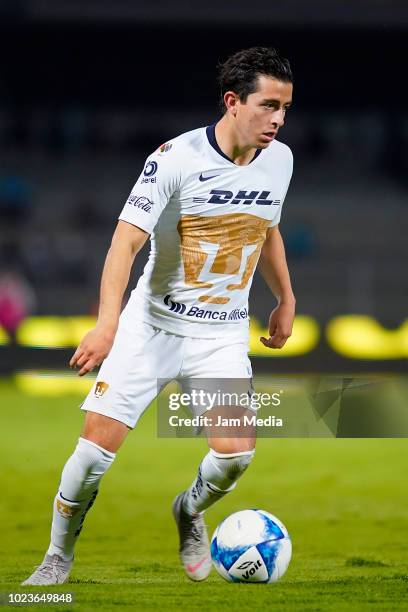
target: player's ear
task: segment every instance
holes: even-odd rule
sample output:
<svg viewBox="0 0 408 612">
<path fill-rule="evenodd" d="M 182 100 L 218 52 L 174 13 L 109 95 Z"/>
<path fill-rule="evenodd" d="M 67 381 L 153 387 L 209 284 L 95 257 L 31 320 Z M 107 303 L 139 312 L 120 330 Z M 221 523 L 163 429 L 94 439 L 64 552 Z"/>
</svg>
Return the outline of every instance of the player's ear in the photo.
<svg viewBox="0 0 408 612">
<path fill-rule="evenodd" d="M 237 95 L 232 91 L 227 91 L 224 95 L 224 101 L 227 111 L 231 113 L 234 116 L 236 116 L 237 110 L 237 104 L 239 99 Z"/>
</svg>

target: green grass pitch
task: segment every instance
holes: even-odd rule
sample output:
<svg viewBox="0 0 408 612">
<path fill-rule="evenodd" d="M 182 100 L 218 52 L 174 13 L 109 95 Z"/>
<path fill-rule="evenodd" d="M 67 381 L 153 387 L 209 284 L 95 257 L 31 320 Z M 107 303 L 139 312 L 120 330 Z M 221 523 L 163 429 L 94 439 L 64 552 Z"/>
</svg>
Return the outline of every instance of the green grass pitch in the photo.
<svg viewBox="0 0 408 612">
<path fill-rule="evenodd" d="M 293 541 L 292 561 L 284 578 L 274 585 L 229 584 L 213 572 L 204 583 L 192 583 L 184 575 L 178 560 L 176 531 L 171 514 L 171 502 L 176 494 L 190 484 L 207 446 L 203 439 L 157 439 L 155 410 L 153 406 L 126 441 L 102 483 L 98 499 L 88 515 L 76 551 L 76 559 L 70 584 L 50 589 L 29 588 L 38 592 L 74 591 L 76 605 L 47 606 L 48 610 L 221 610 L 235 611 L 408 610 L 408 548 L 407 487 L 408 459 L 405 439 L 259 439 L 254 462 L 233 492 L 205 514 L 210 534 L 223 517 L 240 509 L 259 507 L 276 514 L 287 526 Z M 74 395 L 56 399 L 32 397 L 17 392 L 8 381 L 0 383 L 1 405 L 0 493 L 0 592 L 24 591 L 19 584 L 41 560 L 48 543 L 52 502 L 62 467 L 74 446 L 84 417 L 78 408 L 81 398 Z"/>
</svg>

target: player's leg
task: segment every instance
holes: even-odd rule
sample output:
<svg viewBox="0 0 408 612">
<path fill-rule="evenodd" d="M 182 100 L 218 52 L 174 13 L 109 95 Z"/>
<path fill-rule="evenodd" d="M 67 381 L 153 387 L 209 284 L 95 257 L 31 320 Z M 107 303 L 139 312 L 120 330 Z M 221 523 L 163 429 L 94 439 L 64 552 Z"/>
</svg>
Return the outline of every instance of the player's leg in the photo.
<svg viewBox="0 0 408 612">
<path fill-rule="evenodd" d="M 209 447 L 209 451 L 200 463 L 197 474 L 189 488 L 177 496 L 173 505 L 173 511 L 178 526 L 180 539 L 180 556 L 187 575 L 194 580 L 204 580 L 211 570 L 211 559 L 208 538 L 203 518 L 204 511 L 235 488 L 237 481 L 251 463 L 255 450 L 256 430 L 253 425 L 245 423 L 243 417 L 248 411 L 232 406 L 223 406 L 210 411 L 212 424 L 206 426 L 206 434 Z M 187 384 L 200 388 L 200 382 L 217 386 L 217 379 L 223 376 L 231 381 L 228 385 L 229 391 L 233 391 L 235 387 L 245 394 L 252 393 L 251 367 L 247 354 L 247 343 L 238 343 L 234 346 L 226 345 L 221 341 L 200 342 L 205 347 L 203 351 L 196 351 L 194 357 L 202 358 L 196 369 L 190 368 L 192 377 Z M 239 424 L 219 428 L 219 418 L 233 416 L 239 420 Z M 203 413 L 207 407 L 203 406 L 199 413 Z"/>
<path fill-rule="evenodd" d="M 209 450 L 199 465 L 197 476 L 184 494 L 183 505 L 185 509 L 191 516 L 202 512 L 233 490 L 236 486 L 238 480 L 248 468 L 255 454 L 256 428 L 252 425 L 242 424 L 223 428 L 228 429 L 226 437 L 221 437 L 215 426 L 206 426 L 206 432 Z M 214 418 L 218 418 L 217 414 L 225 414 L 225 409 L 214 410 Z M 242 413 L 242 410 L 237 410 L 235 414 Z M 228 413 L 233 411 L 232 406 Z"/>
<path fill-rule="evenodd" d="M 180 545 L 180 555 L 186 574 L 193 580 L 204 580 L 212 570 L 209 540 L 203 517 L 204 511 L 236 487 L 237 481 L 248 467 L 254 455 L 255 435 L 251 430 L 246 437 L 228 438 L 218 438 L 216 432 L 209 432 L 208 438 L 209 450 L 199 465 L 198 472 L 189 488 L 177 496 L 173 504 L 173 512 L 179 529 Z M 242 430 L 241 435 L 246 435 Z"/>
<path fill-rule="evenodd" d="M 75 544 L 79 536 L 87 513 L 92 506 L 98 493 L 100 482 L 103 476 L 113 463 L 117 451 L 121 445 L 130 429 L 127 425 L 110 417 L 87 411 L 84 427 L 73 454 L 69 458 L 63 469 L 59 486 L 54 501 L 50 543 L 42 564 L 36 570 L 22 585 L 47 585 L 67 582 L 73 561 Z"/>
<path fill-rule="evenodd" d="M 130 327 L 122 318 L 111 352 L 100 368 L 97 379 L 81 408 L 87 412 L 84 427 L 73 455 L 69 458 L 63 470 L 61 481 L 54 503 L 53 522 L 51 533 L 51 542 L 43 563 L 24 584 L 56 584 L 67 580 L 72 563 L 74 546 L 79 535 L 87 512 L 95 499 L 101 479 L 112 464 L 116 453 L 130 429 L 134 428 L 139 418 L 157 394 L 157 377 L 172 379 L 177 375 L 177 351 L 169 334 L 163 337 L 158 329 L 133 321 Z M 172 359 L 162 359 L 166 350 Z"/>
<path fill-rule="evenodd" d="M 98 492 L 101 479 L 112 464 L 118 450 L 130 429 L 127 425 L 109 417 L 91 412 L 87 412 L 83 430 L 73 453 L 64 466 L 58 491 L 54 501 L 54 506 L 50 545 L 47 552 L 48 556 L 59 555 L 65 562 L 73 559 L 74 547 L 83 525 L 87 513 L 93 504 Z"/>
</svg>

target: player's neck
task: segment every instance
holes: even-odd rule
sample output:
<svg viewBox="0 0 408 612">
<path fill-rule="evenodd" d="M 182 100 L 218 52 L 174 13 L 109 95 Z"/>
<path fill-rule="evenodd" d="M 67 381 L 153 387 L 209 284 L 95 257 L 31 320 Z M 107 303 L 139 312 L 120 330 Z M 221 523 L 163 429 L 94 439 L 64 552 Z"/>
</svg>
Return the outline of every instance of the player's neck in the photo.
<svg viewBox="0 0 408 612">
<path fill-rule="evenodd" d="M 218 145 L 225 155 L 227 155 L 236 165 L 248 165 L 254 157 L 257 149 L 250 145 L 243 143 L 240 139 L 234 127 L 231 123 L 228 115 L 224 115 L 216 125 L 215 128 L 215 135 Z"/>
</svg>

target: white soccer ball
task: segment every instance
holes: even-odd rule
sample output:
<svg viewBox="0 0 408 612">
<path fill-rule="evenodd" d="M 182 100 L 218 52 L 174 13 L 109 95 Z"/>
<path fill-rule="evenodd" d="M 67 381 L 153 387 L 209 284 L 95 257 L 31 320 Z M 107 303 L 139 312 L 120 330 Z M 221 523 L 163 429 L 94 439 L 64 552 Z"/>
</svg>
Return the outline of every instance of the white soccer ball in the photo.
<svg viewBox="0 0 408 612">
<path fill-rule="evenodd" d="M 229 516 L 220 523 L 214 533 L 211 543 L 211 552 L 213 563 L 218 573 L 225 579 L 232 582 L 257 583 L 272 583 L 280 579 L 286 571 L 290 561 L 292 552 L 291 540 L 287 530 L 281 521 L 273 515 L 263 510 L 250 509 L 237 512 Z"/>
</svg>

